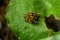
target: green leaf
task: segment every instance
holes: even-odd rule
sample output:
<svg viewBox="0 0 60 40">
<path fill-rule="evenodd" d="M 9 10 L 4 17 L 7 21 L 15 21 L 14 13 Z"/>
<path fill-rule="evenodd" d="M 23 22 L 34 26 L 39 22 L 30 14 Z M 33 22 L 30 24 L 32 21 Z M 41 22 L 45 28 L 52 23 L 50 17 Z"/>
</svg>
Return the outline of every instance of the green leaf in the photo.
<svg viewBox="0 0 60 40">
<path fill-rule="evenodd" d="M 45 39 L 49 40 L 48 35 L 49 37 L 49 33 L 50 33 L 50 36 L 53 36 L 51 38 L 55 37 L 53 35 L 57 34 L 53 32 L 54 31 L 48 30 L 47 30 L 45 22 L 44 16 L 48 16 L 52 14 L 53 14 L 57 17 L 60 18 L 59 16 L 60 12 L 59 14 L 60 9 L 59 11 L 59 3 L 60 1 L 58 0 L 54 1 L 56 0 L 51 1 L 53 0 L 48 0 L 50 1 L 46 0 L 10 0 L 10 2 L 7 8 L 7 16 L 6 17 L 9 22 L 9 26 L 13 32 L 17 35 L 20 40 L 45 40 Z M 26 22 L 25 23 L 24 16 L 28 13 L 31 12 L 39 13 L 40 14 L 39 23 L 38 25 L 34 25 Z M 56 8 L 57 6 L 58 8 Z M 46 37 L 47 37 L 47 38 L 46 39 Z M 48 31 L 49 31 L 49 32 L 48 32 Z"/>
<path fill-rule="evenodd" d="M 55 16 L 56 18 L 60 19 L 60 3 L 59 5 L 60 1 L 58 0 L 48 0 L 48 2 L 53 6 L 50 8 L 52 12 Z"/>
</svg>

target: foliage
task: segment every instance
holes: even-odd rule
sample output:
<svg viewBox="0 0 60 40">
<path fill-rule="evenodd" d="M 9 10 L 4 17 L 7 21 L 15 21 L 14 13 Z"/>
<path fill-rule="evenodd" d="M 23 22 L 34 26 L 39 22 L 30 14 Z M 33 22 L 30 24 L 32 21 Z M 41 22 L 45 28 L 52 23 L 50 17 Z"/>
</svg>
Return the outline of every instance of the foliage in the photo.
<svg viewBox="0 0 60 40">
<path fill-rule="evenodd" d="M 54 32 L 52 30 L 49 30 L 47 31 L 47 28 L 45 22 L 44 16 L 49 16 L 49 15 L 53 14 L 56 18 L 60 19 L 60 4 L 59 5 L 60 1 L 59 0 L 10 0 L 10 3 L 9 4 L 6 11 L 7 11 L 7 15 L 6 18 L 7 18 L 9 24 L 8 24 L 12 31 L 18 36 L 19 39 L 21 40 L 60 40 L 60 38 L 59 38 L 60 36 L 59 36 L 60 35 L 58 31 L 57 33 Z M 39 13 L 40 14 L 40 18 L 39 18 L 39 24 L 35 25 L 25 22 L 24 17 L 26 14 L 30 12 L 35 12 L 35 13 Z M 50 31 L 48 32 L 48 31 Z M 50 35 L 49 35 L 50 34 Z M 58 35 L 59 34 L 59 35 Z"/>
</svg>

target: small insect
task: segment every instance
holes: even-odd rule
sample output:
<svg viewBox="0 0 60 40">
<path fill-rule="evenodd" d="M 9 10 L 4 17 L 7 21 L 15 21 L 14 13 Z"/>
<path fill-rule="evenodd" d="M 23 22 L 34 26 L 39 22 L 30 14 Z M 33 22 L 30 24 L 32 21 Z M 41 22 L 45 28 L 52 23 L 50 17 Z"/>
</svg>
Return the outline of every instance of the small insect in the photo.
<svg viewBox="0 0 60 40">
<path fill-rule="evenodd" d="M 24 18 L 26 22 L 33 23 L 38 23 L 38 21 L 39 15 L 36 13 L 28 13 Z"/>
</svg>

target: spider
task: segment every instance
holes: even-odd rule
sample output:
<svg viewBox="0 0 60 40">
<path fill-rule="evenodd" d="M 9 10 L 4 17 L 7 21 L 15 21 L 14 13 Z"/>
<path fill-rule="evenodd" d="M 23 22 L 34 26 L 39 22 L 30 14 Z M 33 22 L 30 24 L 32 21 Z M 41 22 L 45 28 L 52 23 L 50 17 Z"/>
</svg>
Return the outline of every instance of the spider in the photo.
<svg viewBox="0 0 60 40">
<path fill-rule="evenodd" d="M 39 15 L 36 13 L 29 13 L 25 16 L 24 17 L 25 21 L 31 23 L 39 23 L 37 22 L 38 20 Z"/>
</svg>

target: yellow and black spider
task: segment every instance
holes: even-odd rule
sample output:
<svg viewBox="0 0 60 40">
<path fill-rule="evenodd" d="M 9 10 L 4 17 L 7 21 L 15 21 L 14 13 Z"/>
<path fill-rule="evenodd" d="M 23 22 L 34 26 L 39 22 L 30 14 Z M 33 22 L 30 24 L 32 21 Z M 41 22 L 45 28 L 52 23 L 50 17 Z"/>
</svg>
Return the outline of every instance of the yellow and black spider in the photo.
<svg viewBox="0 0 60 40">
<path fill-rule="evenodd" d="M 29 13 L 25 16 L 24 17 L 25 21 L 31 23 L 37 23 L 39 16 L 37 13 Z"/>
</svg>

